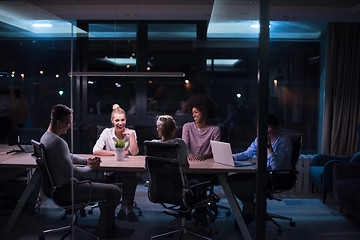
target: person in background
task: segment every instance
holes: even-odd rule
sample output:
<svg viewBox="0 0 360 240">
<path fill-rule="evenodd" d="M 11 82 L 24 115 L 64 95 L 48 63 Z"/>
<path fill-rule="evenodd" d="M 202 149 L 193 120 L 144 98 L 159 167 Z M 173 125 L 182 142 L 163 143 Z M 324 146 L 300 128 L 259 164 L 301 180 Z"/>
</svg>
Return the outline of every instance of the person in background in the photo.
<svg viewBox="0 0 360 240">
<path fill-rule="evenodd" d="M 212 158 L 212 153 L 210 145 L 210 140 L 215 140 L 219 141 L 221 136 L 220 127 L 209 124 L 208 119 L 214 115 L 215 109 L 215 105 L 208 95 L 202 95 L 194 98 L 191 104 L 191 108 L 192 114 L 194 121 L 184 124 L 182 132 L 182 138 L 185 143 L 189 146 L 190 152 L 187 158 L 191 161 L 203 161 L 209 158 Z"/>
<path fill-rule="evenodd" d="M 188 110 L 188 105 L 187 101 L 183 99 L 183 100 L 180 101 L 180 109 L 178 109 L 175 113 L 175 115 L 189 115 L 190 113 L 189 108 Z"/>
<path fill-rule="evenodd" d="M 29 114 L 29 107 L 28 103 L 25 99 L 21 97 L 20 91 L 15 89 L 13 85 L 9 85 L 9 105 L 7 109 L 0 115 L 0 125 L 1 129 L 0 134 L 0 141 L 6 137 L 16 128 L 23 128 L 25 123 L 28 118 Z"/>
<path fill-rule="evenodd" d="M 137 138 L 135 130 L 130 129 L 126 128 L 126 116 L 125 111 L 117 104 L 113 104 L 113 110 L 111 114 L 111 121 L 114 127 L 104 129 L 99 138 L 95 144 L 93 148 L 93 154 L 101 156 L 115 156 L 115 140 L 120 140 L 122 139 L 126 141 L 125 148 L 125 155 L 137 155 L 139 150 L 137 143 Z M 122 190 L 123 194 L 122 198 L 121 207 L 117 215 L 118 220 L 138 221 L 139 219 L 133 210 L 134 199 L 137 185 L 137 179 L 135 173 L 126 173 L 122 174 L 116 173 L 106 173 L 108 181 L 109 179 L 119 181 L 123 183 Z"/>
<path fill-rule="evenodd" d="M 173 139 L 176 132 L 176 122 L 171 116 L 167 115 L 158 116 L 156 121 L 157 131 L 161 140 L 152 140 L 155 141 L 167 142 L 171 143 L 175 142 L 180 145 L 180 165 L 185 168 L 189 168 L 189 164 L 187 160 L 187 156 L 188 156 L 190 152 L 188 146 L 182 139 L 177 138 Z M 209 226 L 207 219 L 207 211 L 206 207 L 197 208 L 194 212 L 194 217 L 196 221 L 196 226 L 201 227 L 198 230 L 200 234 L 207 235 L 213 235 L 217 233 L 217 230 Z M 199 183 L 199 180 L 194 178 L 188 181 L 191 186 Z"/>
<path fill-rule="evenodd" d="M 291 158 L 292 144 L 290 139 L 286 135 L 279 133 L 279 120 L 274 114 L 268 114 L 268 126 L 267 130 L 268 134 L 267 143 L 267 169 L 269 172 L 273 170 L 286 170 L 291 169 Z M 242 212 L 244 220 L 247 224 L 251 223 L 254 219 L 255 207 L 254 199 L 256 191 L 256 173 L 242 174 L 235 174 L 229 175 L 227 179 L 232 190 L 236 197 L 240 199 L 243 204 L 243 208 Z M 239 153 L 233 154 L 234 161 L 238 161 L 247 160 L 253 157 L 257 152 L 257 137 L 248 148 L 247 150 Z"/>
<path fill-rule="evenodd" d="M 226 118 L 222 123 L 218 124 L 219 127 L 225 127 L 229 128 L 229 131 L 234 131 L 236 125 L 238 124 L 239 120 L 239 112 L 237 109 L 237 108 L 236 104 L 228 104 L 227 106 L 227 110 L 228 114 Z"/>
<path fill-rule="evenodd" d="M 57 104 L 52 107 L 51 112 L 51 120 L 48 128 L 39 141 L 44 144 L 44 150 L 49 170 L 53 178 L 55 186 L 62 186 L 69 185 L 69 192 L 71 189 L 70 184 L 75 181 L 80 177 L 85 174 L 96 169 L 100 164 L 101 160 L 98 156 L 87 159 L 71 154 L 66 141 L 59 136 L 65 134 L 71 125 L 73 110 L 62 104 Z M 85 184 L 81 185 L 75 185 L 74 194 L 74 198 L 75 202 L 80 201 L 88 201 L 89 191 L 91 191 L 91 201 L 99 201 L 100 213 L 97 229 L 97 234 L 102 238 L 112 238 L 117 236 L 117 228 L 114 219 L 114 213 L 121 196 L 121 192 L 119 188 L 112 184 L 97 183 L 93 181 L 92 185 Z M 134 231 L 130 230 L 126 231 L 122 229 L 122 236 L 130 236 Z M 68 201 L 70 196 L 64 193 L 64 201 Z M 83 164 L 86 166 L 76 166 L 73 164 Z"/>
</svg>

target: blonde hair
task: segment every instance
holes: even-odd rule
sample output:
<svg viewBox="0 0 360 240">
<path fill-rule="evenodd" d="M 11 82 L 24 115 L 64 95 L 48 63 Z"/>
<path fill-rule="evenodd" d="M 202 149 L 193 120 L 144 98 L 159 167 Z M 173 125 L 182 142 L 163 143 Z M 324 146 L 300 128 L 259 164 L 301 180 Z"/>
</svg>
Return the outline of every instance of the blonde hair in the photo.
<svg viewBox="0 0 360 240">
<path fill-rule="evenodd" d="M 169 115 L 161 115 L 157 117 L 156 123 L 159 134 L 162 139 L 163 140 L 167 140 L 172 139 L 176 129 L 176 123 L 174 119 Z"/>
<path fill-rule="evenodd" d="M 124 114 L 126 119 L 126 114 L 124 110 L 117 104 L 114 104 L 112 107 L 113 110 L 111 114 L 111 120 L 113 119 L 114 115 L 114 114 L 118 113 L 116 114 Z"/>
</svg>

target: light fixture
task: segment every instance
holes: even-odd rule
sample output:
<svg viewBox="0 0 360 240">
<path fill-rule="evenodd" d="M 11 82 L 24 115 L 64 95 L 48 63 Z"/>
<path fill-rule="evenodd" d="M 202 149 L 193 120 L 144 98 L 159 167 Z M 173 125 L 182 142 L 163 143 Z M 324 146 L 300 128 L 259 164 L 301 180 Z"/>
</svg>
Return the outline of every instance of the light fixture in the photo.
<svg viewBox="0 0 360 240">
<path fill-rule="evenodd" d="M 59 78 L 59 74 L 56 74 L 56 78 Z"/>
<path fill-rule="evenodd" d="M 73 72 L 73 76 L 85 76 L 90 77 L 88 76 L 105 77 L 177 77 L 182 78 L 180 77 L 185 77 L 185 73 L 183 72 Z M 70 77 L 71 73 L 69 73 Z"/>
<path fill-rule="evenodd" d="M 185 84 L 189 84 L 189 80 L 187 78 L 185 81 Z"/>
<path fill-rule="evenodd" d="M 41 69 L 40 72 L 41 75 L 44 73 Z"/>
<path fill-rule="evenodd" d="M 40 28 L 51 28 L 52 26 L 52 24 L 48 23 L 36 23 L 32 24 L 33 27 Z"/>
<path fill-rule="evenodd" d="M 64 93 L 65 92 L 61 90 L 58 92 L 61 97 Z"/>
<path fill-rule="evenodd" d="M 275 78 L 274 83 L 274 87 L 277 88 L 278 79 L 277 81 Z"/>
<path fill-rule="evenodd" d="M 236 96 L 237 98 L 241 98 L 242 95 L 239 93 L 237 93 Z"/>
</svg>

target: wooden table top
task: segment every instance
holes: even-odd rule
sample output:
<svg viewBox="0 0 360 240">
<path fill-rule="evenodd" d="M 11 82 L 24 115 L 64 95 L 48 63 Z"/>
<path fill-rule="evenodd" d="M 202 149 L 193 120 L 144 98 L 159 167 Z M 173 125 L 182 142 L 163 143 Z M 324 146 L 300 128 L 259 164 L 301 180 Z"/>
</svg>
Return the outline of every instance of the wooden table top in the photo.
<svg viewBox="0 0 360 240">
<path fill-rule="evenodd" d="M 99 170 L 110 171 L 122 171 L 145 172 L 145 156 L 141 155 L 136 156 L 130 156 L 129 158 L 125 158 L 123 161 L 115 161 L 115 156 L 101 156 L 101 162 Z M 0 167 L 27 168 L 35 168 L 37 167 L 35 159 L 30 153 L 18 152 L 6 153 L 10 151 L 15 147 L 4 145 L 0 145 Z M 189 162 L 190 166 L 186 171 L 188 172 L 205 173 L 216 173 L 239 172 L 245 173 L 252 172 L 256 172 L 255 165 L 250 166 L 236 167 L 228 166 L 216 163 L 212 159 L 208 159 L 204 161 Z M 87 158 L 94 156 L 89 154 L 76 154 L 82 157 Z"/>
</svg>

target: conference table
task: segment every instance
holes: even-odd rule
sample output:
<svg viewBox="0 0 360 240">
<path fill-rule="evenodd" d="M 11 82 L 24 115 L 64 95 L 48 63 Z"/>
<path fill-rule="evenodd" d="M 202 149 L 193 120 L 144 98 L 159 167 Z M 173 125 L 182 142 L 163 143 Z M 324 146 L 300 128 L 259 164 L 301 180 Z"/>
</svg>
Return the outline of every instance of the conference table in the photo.
<svg viewBox="0 0 360 240">
<path fill-rule="evenodd" d="M 256 172 L 256 165 L 237 167 L 228 166 L 216 163 L 211 158 L 204 161 L 193 161 L 189 162 L 189 169 L 186 170 L 187 173 L 208 174 L 217 174 L 220 183 L 222 187 L 231 209 L 238 224 L 244 239 L 251 239 L 251 236 L 243 219 L 241 213 L 238 203 L 233 194 L 225 177 L 230 173 L 252 173 Z M 34 191 L 38 191 L 41 175 L 36 163 L 35 158 L 30 153 L 16 152 L 7 154 L 5 153 L 13 149 L 8 146 L 0 145 L 0 168 L 16 168 L 35 169 L 24 191 L 10 217 L 3 231 L 5 233 L 9 233 L 30 196 Z M 138 155 L 140 156 L 131 156 L 121 161 L 115 161 L 115 156 L 101 156 L 101 163 L 98 169 L 100 171 L 125 172 L 145 172 L 145 156 Z M 76 154 L 79 156 L 86 158 L 92 157 L 94 155 L 88 154 Z"/>
</svg>

